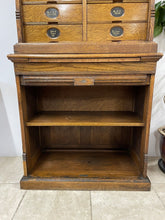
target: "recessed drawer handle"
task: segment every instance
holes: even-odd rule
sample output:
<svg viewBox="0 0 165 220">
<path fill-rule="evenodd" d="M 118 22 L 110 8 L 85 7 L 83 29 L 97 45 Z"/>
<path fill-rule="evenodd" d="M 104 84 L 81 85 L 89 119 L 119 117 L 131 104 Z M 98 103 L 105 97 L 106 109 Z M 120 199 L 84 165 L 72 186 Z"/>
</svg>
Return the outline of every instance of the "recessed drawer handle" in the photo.
<svg viewBox="0 0 165 220">
<path fill-rule="evenodd" d="M 57 1 L 47 1 L 47 4 L 57 4 Z"/>
<path fill-rule="evenodd" d="M 49 25 L 58 25 L 58 22 L 48 22 Z"/>
</svg>

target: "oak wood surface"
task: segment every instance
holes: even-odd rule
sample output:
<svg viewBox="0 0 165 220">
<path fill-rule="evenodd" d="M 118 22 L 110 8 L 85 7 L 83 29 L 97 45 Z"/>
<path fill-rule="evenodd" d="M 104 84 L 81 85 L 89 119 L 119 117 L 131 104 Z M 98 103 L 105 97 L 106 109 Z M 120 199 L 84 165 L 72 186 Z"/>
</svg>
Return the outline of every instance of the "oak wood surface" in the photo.
<svg viewBox="0 0 165 220">
<path fill-rule="evenodd" d="M 150 56 L 150 53 L 157 53 L 157 44 L 154 42 L 140 41 L 128 41 L 114 42 L 105 42 L 66 42 L 60 42 L 57 44 L 42 43 L 42 47 L 40 43 L 20 43 L 15 45 L 14 48 L 14 52 L 17 54 L 53 54 L 85 54 L 113 54 L 111 55 L 117 54 L 121 54 L 125 55 L 129 54 L 133 56 L 139 53 L 148 53 L 145 55 Z"/>
<path fill-rule="evenodd" d="M 28 126 L 144 126 L 144 124 L 142 120 L 135 113 L 131 112 L 43 112 L 34 116 L 30 121 L 26 122 L 27 127 Z"/>
<path fill-rule="evenodd" d="M 163 54 L 157 53 L 157 44 L 152 42 L 154 26 L 154 0 L 100 0 L 59 0 L 55 1 L 39 0 L 16 0 L 16 13 L 19 44 L 14 45 L 15 54 L 7 56 L 14 64 L 17 84 L 23 144 L 24 177 L 21 181 L 21 188 L 28 189 L 84 189 L 89 190 L 93 189 L 134 190 L 150 190 L 150 182 L 147 177 L 147 159 L 149 130 L 155 70 L 157 62 Z M 45 11 L 50 8 L 57 8 L 59 15 L 55 18 L 48 18 Z M 123 15 L 118 17 L 112 16 L 111 11 L 115 7 L 123 7 Z M 122 34 L 118 38 L 111 35 Z M 110 28 L 119 27 L 116 31 Z M 116 9 L 116 16 L 118 16 L 118 9 Z M 48 30 L 53 27 L 57 29 Z"/>
<path fill-rule="evenodd" d="M 15 63 L 15 70 L 17 75 L 32 75 L 34 74 L 39 75 L 43 75 L 45 74 L 62 76 L 63 75 L 73 74 L 77 74 L 77 76 L 88 76 L 100 74 L 150 74 L 154 74 L 156 69 L 155 62 L 130 62 L 102 63 L 97 63 L 97 59 L 96 61 L 97 65 L 94 63 L 70 63 L 65 63 L 65 66 L 60 63 L 35 63 L 37 62 L 31 63 L 24 63 L 26 62 Z"/>
<path fill-rule="evenodd" d="M 60 24 L 72 24 L 76 23 L 77 24 L 81 24 L 82 22 L 82 5 L 80 4 L 60 4 L 56 5 L 52 4 L 47 4 L 49 5 L 24 5 L 23 8 L 23 14 L 24 12 L 23 20 L 24 18 L 24 23 L 41 23 L 46 22 L 44 23 L 48 24 L 48 22 L 57 22 Z M 50 8 L 54 8 L 58 10 L 59 15 L 55 18 L 50 18 L 46 16 L 46 10 Z"/>
<path fill-rule="evenodd" d="M 26 42 L 50 42 L 67 41 L 81 41 L 82 39 L 82 26 L 80 25 L 25 25 L 24 28 L 24 37 Z M 55 38 L 52 38 L 48 36 L 47 31 L 51 28 L 55 28 L 59 30 L 60 32 L 60 33 L 59 37 Z"/>
<path fill-rule="evenodd" d="M 150 77 L 146 75 L 133 75 L 135 76 L 129 75 L 119 75 L 113 76 L 115 75 L 109 75 L 109 76 L 81 77 L 67 76 L 69 77 L 59 77 L 61 78 L 54 76 L 22 76 L 21 79 L 21 85 L 42 86 L 46 85 L 49 86 L 66 86 L 64 85 L 73 86 L 85 86 L 104 85 L 111 85 L 115 84 L 122 85 L 148 85 L 149 83 Z"/>
<path fill-rule="evenodd" d="M 130 176 L 134 177 L 139 175 L 139 171 L 136 166 L 134 162 L 128 153 L 122 152 L 102 152 L 104 153 L 98 152 L 70 152 L 66 151 L 58 152 L 51 153 L 47 152 L 42 153 L 42 154 L 33 170 L 30 174 L 30 176 L 37 177 L 64 177 L 66 176 L 72 178 L 78 177 L 81 178 L 85 177 L 92 178 L 121 178 L 121 176 L 126 176 L 124 177 Z"/>
<path fill-rule="evenodd" d="M 82 0 L 54 0 L 50 1 L 46 0 L 22 0 L 22 3 L 25 4 L 49 4 L 49 2 L 53 3 L 54 1 L 54 4 L 65 3 L 67 4 L 72 3 L 70 4 L 77 3 L 82 3 Z M 102 3 L 112 3 L 115 1 L 111 0 L 87 0 L 87 3 L 93 4 Z M 140 2 L 138 3 L 143 2 L 149 2 L 149 0 L 123 0 L 123 2 Z M 17 1 L 19 0 L 15 0 Z"/>
<path fill-rule="evenodd" d="M 82 7 L 83 15 L 83 41 L 86 41 L 87 39 L 87 0 L 82 0 L 82 5 L 83 9 Z"/>
<path fill-rule="evenodd" d="M 42 147 L 42 151 L 51 152 L 58 150 L 68 150 L 72 151 L 78 149 L 80 153 L 80 151 L 84 150 L 92 152 L 102 152 L 106 150 L 128 150 L 129 147 L 134 148 L 130 141 L 130 137 L 131 127 L 115 126 L 116 127 L 106 126 L 93 126 L 89 127 L 83 126 L 47 126 L 43 126 L 38 129 L 40 129 L 40 142 Z M 140 131 L 143 128 L 139 127 Z M 134 138 L 136 141 L 136 136 Z M 132 128 L 136 129 L 136 127 Z"/>
<path fill-rule="evenodd" d="M 56 190 L 73 190 L 71 189 L 78 190 L 109 190 L 140 191 L 149 191 L 151 187 L 150 179 L 146 178 L 135 178 L 131 179 L 127 177 L 127 179 L 123 178 L 124 179 L 104 179 L 88 178 L 84 179 L 78 178 L 80 179 L 74 178 L 49 178 L 23 177 L 20 183 L 22 189 L 38 189 L 45 190 L 43 189 Z"/>
<path fill-rule="evenodd" d="M 139 90 L 134 90 L 134 86 L 97 86 L 91 87 L 93 86 L 87 86 L 77 87 L 75 86 L 71 87 L 65 86 L 67 87 L 62 87 L 39 87 L 33 96 L 37 101 L 36 109 L 34 113 L 36 112 L 49 111 L 87 111 L 85 112 L 92 111 L 90 112 L 99 111 L 134 111 L 134 106 L 136 101 L 135 98 L 135 94 Z M 31 101 L 30 98 L 28 104 L 30 105 Z M 115 88 L 115 93 L 113 92 Z M 25 87 L 28 88 L 30 87 Z"/>
<path fill-rule="evenodd" d="M 114 24 L 88 24 L 87 29 L 87 40 L 90 41 L 104 41 L 123 40 L 146 40 L 146 33 L 147 23 L 118 23 Z M 123 33 L 121 36 L 117 37 L 112 36 L 110 32 L 110 30 L 114 27 L 120 27 L 123 29 Z"/>
<path fill-rule="evenodd" d="M 111 4 L 88 4 L 88 15 L 87 13 L 88 19 L 88 23 L 103 23 L 115 21 L 128 22 L 136 22 L 138 21 L 143 22 L 141 21 L 145 22 L 147 21 L 148 9 L 148 4 L 146 3 L 115 3 Z M 124 12 L 123 16 L 117 17 L 112 16 L 111 11 L 114 7 L 122 7 L 124 10 Z"/>
<path fill-rule="evenodd" d="M 80 3 L 81 5 L 82 1 L 83 0 L 50 0 L 52 1 L 46 0 L 22 0 L 23 5 L 30 4 L 36 5 L 37 3 L 37 5 L 46 4 L 46 5 L 53 4 L 55 5 L 60 4 L 71 4 Z"/>
</svg>

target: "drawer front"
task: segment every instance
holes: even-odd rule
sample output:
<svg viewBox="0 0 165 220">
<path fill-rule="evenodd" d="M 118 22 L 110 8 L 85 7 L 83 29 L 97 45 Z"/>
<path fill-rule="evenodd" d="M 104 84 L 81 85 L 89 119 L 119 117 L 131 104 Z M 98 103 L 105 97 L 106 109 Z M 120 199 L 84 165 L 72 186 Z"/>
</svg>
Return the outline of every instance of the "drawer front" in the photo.
<svg viewBox="0 0 165 220">
<path fill-rule="evenodd" d="M 102 3 L 100 4 L 106 3 L 104 4 L 109 3 L 107 4 L 112 3 L 116 2 L 114 1 L 116 0 L 87 0 L 87 3 L 92 4 L 99 4 Z M 122 0 L 119 2 L 128 3 L 141 3 L 150 2 L 150 0 Z"/>
<path fill-rule="evenodd" d="M 82 5 L 80 4 L 52 4 L 48 5 L 24 5 L 23 8 L 24 19 L 24 23 L 39 22 L 56 22 L 68 24 L 77 23 L 82 23 Z"/>
<path fill-rule="evenodd" d="M 88 41 L 108 41 L 115 40 L 113 41 L 120 40 L 146 40 L 146 36 L 147 24 L 145 23 L 128 23 L 124 24 L 120 23 L 121 24 L 89 24 L 88 27 L 88 32 L 87 37 Z"/>
<path fill-rule="evenodd" d="M 148 4 L 146 3 L 115 3 L 113 4 L 88 4 L 88 21 L 89 23 L 93 23 L 97 22 L 97 23 L 101 22 L 120 21 L 147 21 L 148 9 Z"/>
<path fill-rule="evenodd" d="M 49 3 L 57 4 L 55 3 L 59 4 L 73 4 L 77 3 L 75 4 L 80 3 L 81 5 L 82 1 L 83 0 L 22 0 L 22 3 L 25 4 L 38 4 L 36 5 L 41 4 L 51 4 Z"/>
<path fill-rule="evenodd" d="M 68 41 L 82 41 L 82 26 L 80 25 L 25 25 L 24 28 L 24 34 L 25 42 L 49 42 Z"/>
</svg>

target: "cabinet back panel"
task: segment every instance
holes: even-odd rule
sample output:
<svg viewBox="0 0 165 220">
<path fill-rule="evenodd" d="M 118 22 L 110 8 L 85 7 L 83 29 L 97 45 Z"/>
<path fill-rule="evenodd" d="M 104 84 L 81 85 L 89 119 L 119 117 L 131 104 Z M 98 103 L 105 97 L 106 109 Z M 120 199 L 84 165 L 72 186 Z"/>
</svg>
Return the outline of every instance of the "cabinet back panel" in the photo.
<svg viewBox="0 0 165 220">
<path fill-rule="evenodd" d="M 41 141 L 41 145 L 42 145 L 44 149 L 53 149 L 57 148 L 62 149 L 85 149 L 83 148 L 92 149 L 113 149 L 111 148 L 118 149 L 127 147 L 130 145 L 130 141 L 131 129 L 130 127 L 40 127 Z"/>
<path fill-rule="evenodd" d="M 114 88 L 113 86 L 109 86 L 100 87 L 102 86 L 94 87 L 89 86 L 89 87 L 84 86 L 82 87 L 39 87 L 37 91 L 38 91 L 38 103 L 37 110 L 40 111 L 133 111 L 134 99 L 134 93 L 132 87 L 127 87 L 117 86 Z"/>
</svg>

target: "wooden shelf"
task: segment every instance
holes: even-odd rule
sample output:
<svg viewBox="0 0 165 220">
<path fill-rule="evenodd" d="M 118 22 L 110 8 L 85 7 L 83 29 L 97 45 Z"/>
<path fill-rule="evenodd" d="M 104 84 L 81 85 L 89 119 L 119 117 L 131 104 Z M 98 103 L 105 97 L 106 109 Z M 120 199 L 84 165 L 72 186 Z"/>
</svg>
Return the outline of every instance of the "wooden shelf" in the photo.
<svg viewBox="0 0 165 220">
<path fill-rule="evenodd" d="M 35 115 L 30 121 L 26 122 L 27 127 L 28 126 L 135 126 L 140 127 L 144 126 L 144 123 L 136 113 L 132 112 L 87 112 L 83 111 L 85 112 L 42 112 Z"/>
<path fill-rule="evenodd" d="M 116 178 L 120 179 L 128 178 L 137 177 L 141 174 L 136 164 L 131 157 L 128 152 L 118 151 L 120 152 L 115 152 L 106 151 L 96 152 L 86 151 L 82 152 L 83 151 L 63 151 L 47 152 L 43 152 L 39 158 L 30 176 L 32 177 L 55 178 L 100 178 L 114 179 Z"/>
</svg>

